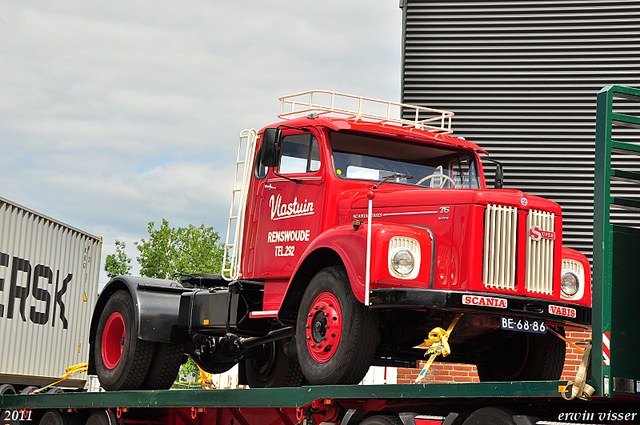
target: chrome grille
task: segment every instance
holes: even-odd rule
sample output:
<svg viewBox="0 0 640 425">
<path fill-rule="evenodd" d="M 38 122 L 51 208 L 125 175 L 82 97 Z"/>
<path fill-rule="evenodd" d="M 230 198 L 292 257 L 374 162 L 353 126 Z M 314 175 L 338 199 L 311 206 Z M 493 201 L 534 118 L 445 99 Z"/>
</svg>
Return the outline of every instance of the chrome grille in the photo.
<svg viewBox="0 0 640 425">
<path fill-rule="evenodd" d="M 527 216 L 527 230 L 528 234 L 526 248 L 526 258 L 525 287 L 527 292 L 537 294 L 547 294 L 549 295 L 553 293 L 553 270 L 555 242 L 555 214 L 542 211 L 531 210 Z M 546 236 L 540 237 L 536 240 L 533 236 L 545 232 L 553 233 L 553 237 Z"/>
<path fill-rule="evenodd" d="M 565 270 L 569 270 L 576 274 L 582 282 L 583 280 L 584 282 L 584 269 L 582 265 L 579 261 L 568 259 L 563 259 L 562 262 L 562 269 Z"/>
<path fill-rule="evenodd" d="M 517 208 L 495 205 L 488 205 L 485 214 L 484 256 L 483 261 L 483 280 L 485 288 L 500 289 L 515 289 L 516 277 L 516 252 L 517 230 Z"/>
</svg>

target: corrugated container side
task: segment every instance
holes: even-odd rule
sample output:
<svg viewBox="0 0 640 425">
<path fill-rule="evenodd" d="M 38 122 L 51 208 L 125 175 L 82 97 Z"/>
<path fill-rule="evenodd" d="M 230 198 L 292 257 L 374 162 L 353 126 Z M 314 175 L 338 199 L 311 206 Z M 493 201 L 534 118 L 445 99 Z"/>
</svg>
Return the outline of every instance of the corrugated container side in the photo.
<svg viewBox="0 0 640 425">
<path fill-rule="evenodd" d="M 92 311 L 97 299 L 99 272 L 102 243 L 101 239 L 4 199 L 0 199 L 0 383 L 38 385 L 42 386 L 53 382 L 65 373 L 65 368 L 88 361 L 88 337 Z M 87 378 L 85 373 L 76 375 L 61 385 L 82 387 Z"/>
</svg>

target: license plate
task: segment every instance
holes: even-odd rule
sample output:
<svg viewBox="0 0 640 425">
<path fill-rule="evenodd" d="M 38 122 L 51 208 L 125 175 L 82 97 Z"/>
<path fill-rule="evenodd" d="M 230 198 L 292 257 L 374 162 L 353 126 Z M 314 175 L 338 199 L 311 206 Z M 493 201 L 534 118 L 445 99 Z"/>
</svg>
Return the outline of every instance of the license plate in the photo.
<svg viewBox="0 0 640 425">
<path fill-rule="evenodd" d="M 534 333 L 546 334 L 547 330 L 546 320 L 526 318 L 520 318 L 502 317 L 501 322 L 501 328 L 505 330 Z"/>
</svg>

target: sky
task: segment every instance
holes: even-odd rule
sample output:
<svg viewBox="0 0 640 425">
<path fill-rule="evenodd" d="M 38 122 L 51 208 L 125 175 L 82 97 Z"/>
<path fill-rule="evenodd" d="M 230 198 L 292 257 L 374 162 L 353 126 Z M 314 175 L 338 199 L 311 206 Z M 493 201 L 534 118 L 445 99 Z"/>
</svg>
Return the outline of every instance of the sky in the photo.
<svg viewBox="0 0 640 425">
<path fill-rule="evenodd" d="M 402 13 L 397 0 L 321 0 L 169 1 L 3 0 L 0 6 L 0 196 L 104 239 L 101 269 L 106 255 L 115 253 L 115 239 L 126 242 L 129 257 L 137 257 L 134 242 L 147 237 L 147 223 L 168 220 L 171 227 L 206 224 L 213 227 L 225 238 L 239 132 L 246 128 L 259 128 L 277 121 L 280 96 L 317 88 L 400 102 Z M 102 271 L 101 284 L 108 279 Z M 139 270 L 134 260 L 134 274 Z"/>
</svg>

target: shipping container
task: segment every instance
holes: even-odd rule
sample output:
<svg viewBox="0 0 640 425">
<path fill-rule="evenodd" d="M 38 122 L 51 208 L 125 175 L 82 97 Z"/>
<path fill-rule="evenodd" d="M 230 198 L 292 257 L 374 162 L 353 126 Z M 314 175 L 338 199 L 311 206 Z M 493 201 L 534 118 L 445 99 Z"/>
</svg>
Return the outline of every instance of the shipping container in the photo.
<svg viewBox="0 0 640 425">
<path fill-rule="evenodd" d="M 54 382 L 65 373 L 65 368 L 86 361 L 89 348 L 87 344 L 91 314 L 97 298 L 102 239 L 0 197 L 0 384 L 11 384 L 18 390 L 30 385 L 41 386 Z M 78 373 L 62 384 L 67 387 L 83 387 L 88 376 Z"/>
</svg>

